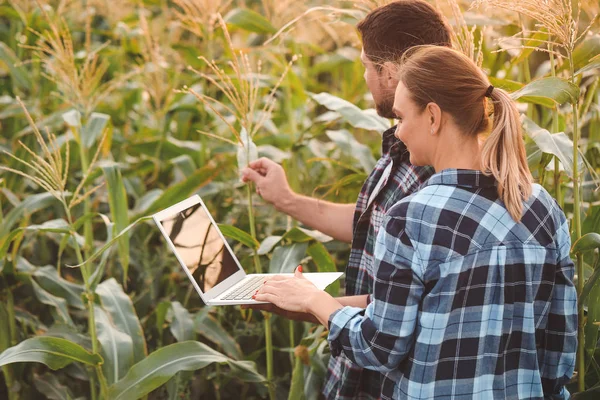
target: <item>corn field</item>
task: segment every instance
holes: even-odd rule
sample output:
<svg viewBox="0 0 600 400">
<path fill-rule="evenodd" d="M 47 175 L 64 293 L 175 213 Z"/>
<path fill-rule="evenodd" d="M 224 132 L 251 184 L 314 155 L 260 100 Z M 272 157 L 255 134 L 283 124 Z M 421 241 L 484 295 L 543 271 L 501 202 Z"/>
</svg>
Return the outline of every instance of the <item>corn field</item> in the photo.
<svg viewBox="0 0 600 400">
<path fill-rule="evenodd" d="M 378 116 L 364 81 L 356 25 L 371 9 L 390 1 L 257 0 L 0 0 L 0 399 L 317 399 L 324 381 L 329 353 L 324 327 L 237 307 L 205 307 L 152 221 L 150 215 L 194 194 L 200 194 L 224 233 L 235 243 L 234 251 L 247 272 L 290 272 L 301 262 L 307 271 L 344 271 L 350 247 L 278 213 L 239 179 L 248 157 L 265 156 L 283 165 L 293 191 L 336 202 L 352 203 L 380 154 L 381 133 L 394 123 Z M 554 195 L 570 220 L 579 304 L 579 343 L 576 373 L 567 389 L 579 399 L 600 399 L 600 3 L 596 0 L 432 0 L 454 29 L 453 45 L 474 59 L 487 73 L 493 85 L 510 91 L 522 114 L 529 165 L 535 179 Z M 343 281 L 327 288 L 332 295 L 343 295 Z"/>
</svg>

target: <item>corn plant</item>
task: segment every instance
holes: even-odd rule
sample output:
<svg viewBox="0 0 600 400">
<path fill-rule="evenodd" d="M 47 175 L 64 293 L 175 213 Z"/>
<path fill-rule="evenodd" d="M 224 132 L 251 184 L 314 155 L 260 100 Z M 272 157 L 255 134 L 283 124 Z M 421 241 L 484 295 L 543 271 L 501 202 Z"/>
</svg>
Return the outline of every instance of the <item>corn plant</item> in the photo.
<svg viewBox="0 0 600 400">
<path fill-rule="evenodd" d="M 136 398 L 317 398 L 324 381 L 329 355 L 325 329 L 268 315 L 256 319 L 235 307 L 205 308 L 147 216 L 198 192 L 205 200 L 225 235 L 234 240 L 233 249 L 243 265 L 259 271 L 288 272 L 299 263 L 314 271 L 344 270 L 349 248 L 320 233 L 305 229 L 248 192 L 240 199 L 239 167 L 256 152 L 282 163 L 295 191 L 335 201 L 352 203 L 379 154 L 381 133 L 392 123 L 376 116 L 363 79 L 359 40 L 352 26 L 375 7 L 389 1 L 228 1 L 182 0 L 154 2 L 90 0 L 85 2 L 11 0 L 0 5 L 4 29 L 0 29 L 0 166 L 0 399 L 50 398 Z M 600 380 L 597 345 L 600 302 L 598 255 L 600 208 L 597 174 L 600 170 L 599 31 L 597 1 L 482 1 L 490 9 L 470 8 L 472 1 L 436 1 L 454 28 L 454 45 L 478 62 L 496 86 L 510 90 L 522 111 L 530 170 L 555 197 L 572 222 L 581 317 L 578 374 L 568 387 L 577 396 L 595 398 Z M 581 238 L 576 241 L 575 216 L 580 215 Z M 333 286 L 330 293 L 339 295 L 340 285 Z M 265 378 L 256 371 L 266 369 Z"/>
</svg>

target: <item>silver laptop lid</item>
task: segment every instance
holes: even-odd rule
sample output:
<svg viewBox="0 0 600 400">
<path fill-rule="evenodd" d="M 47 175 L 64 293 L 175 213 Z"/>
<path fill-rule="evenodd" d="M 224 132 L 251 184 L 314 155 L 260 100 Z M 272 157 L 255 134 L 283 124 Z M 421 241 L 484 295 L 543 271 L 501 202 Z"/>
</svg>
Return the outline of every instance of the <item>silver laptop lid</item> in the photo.
<svg viewBox="0 0 600 400">
<path fill-rule="evenodd" d="M 153 218 L 186 273 L 205 303 L 216 297 L 236 283 L 243 279 L 246 275 L 222 233 L 199 196 L 195 195 L 154 215 Z"/>
</svg>

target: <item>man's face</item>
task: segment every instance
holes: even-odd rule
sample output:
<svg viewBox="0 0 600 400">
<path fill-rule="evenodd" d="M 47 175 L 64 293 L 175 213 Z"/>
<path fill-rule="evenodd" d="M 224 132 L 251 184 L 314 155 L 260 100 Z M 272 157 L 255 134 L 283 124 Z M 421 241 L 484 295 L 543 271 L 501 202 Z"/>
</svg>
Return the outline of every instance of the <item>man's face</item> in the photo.
<svg viewBox="0 0 600 400">
<path fill-rule="evenodd" d="M 368 87 L 368 88 L 372 95 L 375 103 L 377 113 L 384 118 L 394 118 L 394 114 L 392 110 L 394 99 L 395 87 L 397 83 L 396 79 L 391 79 L 384 67 L 378 68 L 366 55 L 363 48 L 361 52 L 361 60 L 365 68 L 364 78 Z"/>
</svg>

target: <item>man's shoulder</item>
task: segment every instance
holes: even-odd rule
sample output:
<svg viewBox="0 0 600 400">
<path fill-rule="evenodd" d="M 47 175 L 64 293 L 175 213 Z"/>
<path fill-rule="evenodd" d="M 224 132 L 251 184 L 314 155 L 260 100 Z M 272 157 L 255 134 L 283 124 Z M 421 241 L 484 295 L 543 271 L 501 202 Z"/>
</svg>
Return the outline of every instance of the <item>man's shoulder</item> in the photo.
<svg viewBox="0 0 600 400">
<path fill-rule="evenodd" d="M 417 166 L 413 165 L 407 160 L 395 163 L 394 164 L 392 172 L 394 182 L 406 193 L 412 193 L 419 189 L 435 172 L 433 168 L 429 166 Z"/>
</svg>

